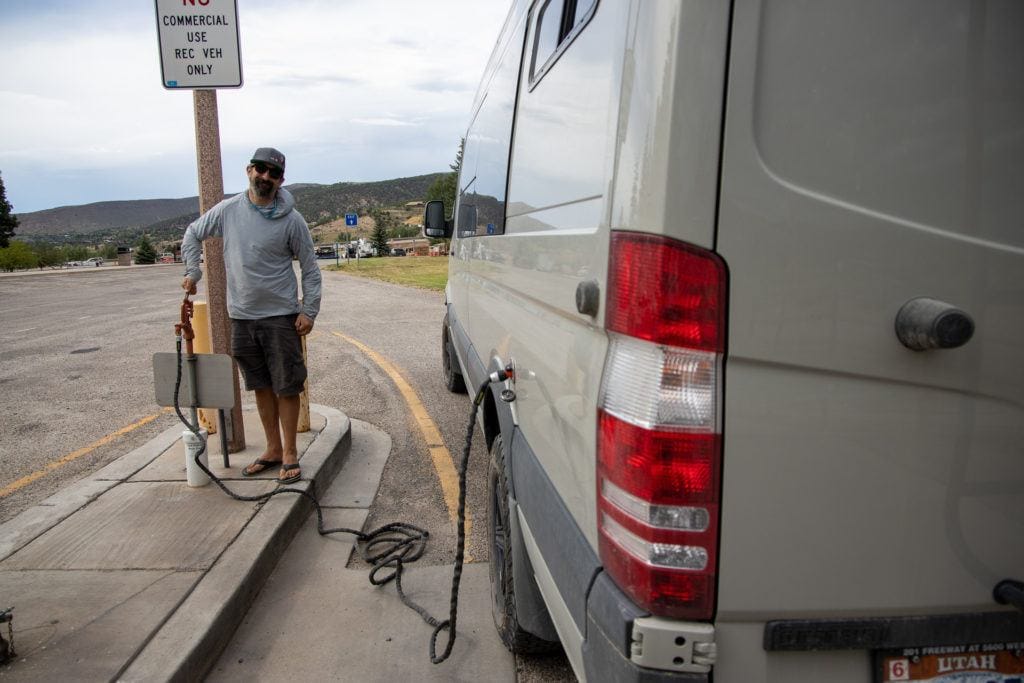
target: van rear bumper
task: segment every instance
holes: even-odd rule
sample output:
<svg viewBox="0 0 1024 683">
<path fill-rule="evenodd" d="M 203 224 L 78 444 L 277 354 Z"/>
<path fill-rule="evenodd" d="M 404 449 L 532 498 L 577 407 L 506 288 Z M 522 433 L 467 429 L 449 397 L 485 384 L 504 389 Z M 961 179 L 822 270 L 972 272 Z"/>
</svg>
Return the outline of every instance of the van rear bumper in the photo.
<svg viewBox="0 0 1024 683">
<path fill-rule="evenodd" d="M 596 578 L 587 598 L 587 628 L 582 653 L 587 679 L 593 681 L 612 680 L 616 681 L 705 683 L 709 680 L 707 674 L 682 673 L 640 667 L 630 660 L 632 621 L 648 614 L 635 606 L 602 571 Z"/>
</svg>

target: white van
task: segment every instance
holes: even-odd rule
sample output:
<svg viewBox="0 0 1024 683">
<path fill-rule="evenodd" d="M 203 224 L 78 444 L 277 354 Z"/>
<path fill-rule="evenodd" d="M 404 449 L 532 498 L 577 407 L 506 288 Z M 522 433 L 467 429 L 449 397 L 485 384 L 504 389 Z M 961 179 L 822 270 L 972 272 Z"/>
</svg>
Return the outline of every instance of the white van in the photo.
<svg viewBox="0 0 1024 683">
<path fill-rule="evenodd" d="M 442 355 L 449 389 L 478 388 L 492 372 L 508 366 L 514 376 L 486 390 L 481 423 L 491 450 L 491 559 L 495 622 L 510 649 L 530 652 L 559 640 L 578 678 L 594 681 L 673 680 L 728 682 L 1020 681 L 1024 673 L 1024 129 L 1024 2 L 941 0 L 516 0 L 500 35 L 471 112 L 452 220 L 436 202 L 425 211 L 425 235 L 452 237 Z"/>
</svg>

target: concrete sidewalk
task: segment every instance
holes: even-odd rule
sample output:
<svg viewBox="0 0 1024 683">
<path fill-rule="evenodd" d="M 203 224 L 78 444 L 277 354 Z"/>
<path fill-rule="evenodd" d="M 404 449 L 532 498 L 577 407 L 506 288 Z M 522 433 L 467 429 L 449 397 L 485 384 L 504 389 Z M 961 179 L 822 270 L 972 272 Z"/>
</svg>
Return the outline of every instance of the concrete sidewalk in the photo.
<svg viewBox="0 0 1024 683">
<path fill-rule="evenodd" d="M 458 634 L 450 658 L 438 665 L 431 664 L 428 651 L 432 628 L 399 600 L 394 584 L 372 587 L 366 568 L 345 568 L 355 546 L 352 534 L 318 535 L 315 515 L 311 515 L 281 559 L 227 647 L 208 674 L 207 681 L 357 681 L 364 683 L 402 681 L 497 681 L 516 681 L 516 663 L 495 630 L 490 609 L 489 565 L 483 563 L 465 565 L 459 596 Z M 325 526 L 363 529 L 368 513 L 366 502 L 373 498 L 391 446 L 390 436 L 367 423 L 352 421 L 352 445 L 346 464 L 320 501 L 324 509 Z M 423 566 L 414 562 L 405 567 L 403 586 L 405 594 L 440 620 L 447 619 L 453 565 Z M 444 651 L 447 633 L 438 638 L 438 652 Z"/>
<path fill-rule="evenodd" d="M 231 500 L 214 484 L 190 489 L 185 482 L 182 424 L 173 426 L 148 443 L 0 526 L 0 609 L 14 606 L 14 644 L 18 657 L 0 669 L 0 678 L 19 680 L 199 680 L 212 666 L 313 506 L 303 495 L 280 494 L 264 504 Z M 314 491 L 321 499 L 349 453 L 352 432 L 349 418 L 335 409 L 314 405 L 310 407 L 311 431 L 298 435 L 302 481 L 288 487 Z M 241 478 L 241 469 L 263 452 L 262 433 L 255 411 L 243 413 L 250 442 L 245 451 L 231 455 L 231 469 L 224 469 L 216 439 L 211 439 L 210 469 L 236 493 L 252 496 L 276 489 L 276 469 L 257 478 Z"/>
<path fill-rule="evenodd" d="M 460 596 L 458 637 L 451 658 L 437 667 L 428 661 L 429 626 L 399 601 L 393 585 L 371 587 L 365 569 L 346 569 L 356 539 L 350 534 L 319 536 L 311 503 L 303 496 L 281 493 L 265 503 L 235 501 L 213 484 L 193 489 L 186 486 L 180 423 L 139 448 L 0 526 L 0 609 L 14 606 L 14 644 L 18 657 L 0 668 L 0 679 L 27 681 L 337 680 L 514 681 L 515 660 L 503 646 L 491 622 L 487 564 L 466 565 Z M 362 530 L 392 447 L 388 434 L 325 406 L 310 405 L 311 431 L 298 435 L 303 481 L 288 487 L 314 491 L 324 511 L 325 526 Z M 248 409 L 242 413 L 250 443 L 243 452 L 231 455 L 231 469 L 225 469 L 215 438 L 211 439 L 211 469 L 235 493 L 252 496 L 276 489 L 277 468 L 256 478 L 241 478 L 241 469 L 263 452 L 265 445 L 256 412 Z M 446 618 L 452 566 L 409 566 L 404 577 L 405 593 L 440 619 Z"/>
</svg>

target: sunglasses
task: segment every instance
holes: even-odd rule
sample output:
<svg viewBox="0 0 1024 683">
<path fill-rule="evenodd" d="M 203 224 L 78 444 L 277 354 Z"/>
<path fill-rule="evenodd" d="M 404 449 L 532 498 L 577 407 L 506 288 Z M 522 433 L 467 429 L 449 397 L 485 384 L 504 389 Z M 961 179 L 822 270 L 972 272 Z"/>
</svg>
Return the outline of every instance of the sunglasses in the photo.
<svg viewBox="0 0 1024 683">
<path fill-rule="evenodd" d="M 269 176 L 273 179 L 278 180 L 283 177 L 283 170 L 277 167 L 271 166 L 259 162 L 255 162 L 253 167 L 257 174 L 263 174 L 269 172 Z"/>
</svg>

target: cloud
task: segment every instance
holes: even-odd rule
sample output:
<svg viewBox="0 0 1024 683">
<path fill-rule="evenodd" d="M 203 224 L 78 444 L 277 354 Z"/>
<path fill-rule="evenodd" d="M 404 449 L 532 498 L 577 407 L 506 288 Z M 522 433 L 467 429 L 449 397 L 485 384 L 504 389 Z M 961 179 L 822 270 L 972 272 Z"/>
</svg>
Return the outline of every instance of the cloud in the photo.
<svg viewBox="0 0 1024 683">
<path fill-rule="evenodd" d="M 507 12 L 507 3 L 496 0 L 390 0 L 385 3 L 291 0 L 283 10 L 278 2 L 247 0 L 239 5 L 243 87 L 217 91 L 219 123 L 226 192 L 244 187 L 241 171 L 255 147 L 270 143 L 289 155 L 289 182 L 335 182 L 347 180 L 371 180 L 447 170 L 465 128 L 476 85 Z M 99 12 L 91 0 L 40 0 L 30 3 L 0 2 L 0 127 L 0 168 L 9 200 L 22 212 L 87 201 L 191 195 L 196 191 L 193 99 L 189 92 L 162 88 L 153 3 L 123 3 L 116 12 Z"/>
<path fill-rule="evenodd" d="M 442 76 L 426 80 L 412 82 L 411 87 L 417 90 L 434 93 L 468 93 L 471 95 L 475 92 L 476 84 L 463 80 L 455 78 Z"/>
<path fill-rule="evenodd" d="M 335 86 L 350 87 L 365 84 L 361 79 L 334 74 L 327 73 L 304 75 L 281 73 L 282 74 L 268 76 L 261 81 L 261 85 L 270 88 L 321 88 L 325 86 Z"/>
<path fill-rule="evenodd" d="M 396 127 L 415 126 L 420 125 L 413 122 L 400 120 L 393 118 L 356 118 L 349 121 L 353 123 L 361 125 L 373 126 Z"/>
</svg>

